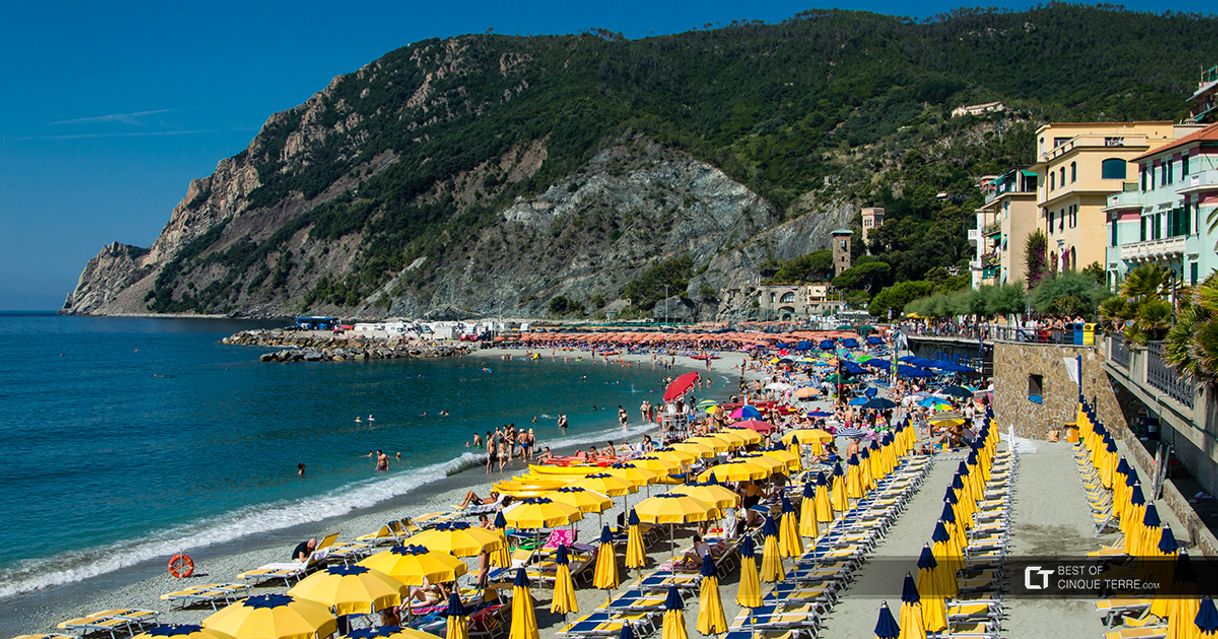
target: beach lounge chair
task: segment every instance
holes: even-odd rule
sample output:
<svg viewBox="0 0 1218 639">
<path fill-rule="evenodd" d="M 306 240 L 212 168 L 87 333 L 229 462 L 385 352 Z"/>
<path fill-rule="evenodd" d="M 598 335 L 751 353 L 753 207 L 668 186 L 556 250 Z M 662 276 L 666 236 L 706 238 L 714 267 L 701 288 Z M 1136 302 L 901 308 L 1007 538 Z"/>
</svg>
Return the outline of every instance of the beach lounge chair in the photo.
<svg viewBox="0 0 1218 639">
<path fill-rule="evenodd" d="M 373 533 L 360 536 L 356 538 L 357 541 L 377 545 L 399 544 L 413 533 L 407 532 L 402 520 L 395 520 L 389 522 Z"/>
<path fill-rule="evenodd" d="M 317 548 L 305 562 L 277 562 L 265 564 L 257 568 L 239 573 L 236 578 L 258 584 L 273 581 L 282 581 L 286 586 L 297 582 L 314 570 L 324 565 L 330 552 L 330 548 L 338 538 L 338 533 L 332 533 L 324 538 Z"/>
<path fill-rule="evenodd" d="M 218 609 L 221 604 L 227 604 L 247 596 L 251 586 L 247 584 L 235 583 L 213 583 L 193 586 L 188 588 L 159 595 L 161 600 L 169 602 L 172 609 L 175 604 L 181 609 L 205 605 L 214 610 Z"/>
<path fill-rule="evenodd" d="M 1154 627 L 1128 628 L 1121 628 L 1105 632 L 1105 639 L 1162 639 L 1166 637 L 1167 631 L 1167 626 L 1156 626 Z"/>
<path fill-rule="evenodd" d="M 109 609 L 95 612 L 86 616 L 67 620 L 58 624 L 57 629 L 73 632 L 83 636 L 93 634 L 106 634 L 115 639 L 120 636 L 131 636 L 147 627 L 155 626 L 158 615 L 157 611 L 138 609 Z"/>
<path fill-rule="evenodd" d="M 581 618 L 558 632 L 557 637 L 615 637 L 619 635 L 623 626 L 629 624 L 635 628 L 636 634 L 642 636 L 651 634 L 656 630 L 654 622 L 655 614 L 650 612 L 616 612 L 604 610 L 597 610 Z"/>
<path fill-rule="evenodd" d="M 1106 627 L 1111 628 L 1116 625 L 1123 618 L 1128 616 L 1137 617 L 1147 612 L 1151 606 L 1153 600 L 1142 598 L 1114 598 L 1110 599 L 1096 600 L 1095 605 L 1096 611 Z"/>
</svg>

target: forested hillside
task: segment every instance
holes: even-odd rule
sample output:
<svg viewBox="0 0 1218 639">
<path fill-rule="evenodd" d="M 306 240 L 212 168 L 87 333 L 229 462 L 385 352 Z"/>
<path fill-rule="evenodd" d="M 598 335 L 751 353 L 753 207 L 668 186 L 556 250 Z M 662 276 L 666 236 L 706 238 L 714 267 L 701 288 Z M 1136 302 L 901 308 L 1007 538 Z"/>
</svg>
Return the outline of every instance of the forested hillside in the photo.
<svg viewBox="0 0 1218 639">
<path fill-rule="evenodd" d="M 893 281 L 941 277 L 966 263 L 978 176 L 1031 162 L 1034 126 L 1051 119 L 1175 119 L 1182 115 L 1199 66 L 1217 59 L 1218 20 L 1191 16 L 1164 16 L 1059 4 L 1024 12 L 964 11 L 923 22 L 862 12 L 810 10 L 780 24 L 736 24 L 725 28 L 631 41 L 607 32 L 548 37 L 471 36 L 414 43 L 335 80 L 303 105 L 271 117 L 244 152 L 221 162 L 213 176 L 193 181 L 162 235 L 148 252 L 111 245 L 90 263 L 65 309 L 86 314 L 138 311 L 276 314 L 313 310 L 363 315 L 519 312 L 538 314 L 649 313 L 667 285 L 691 318 L 715 315 L 717 289 L 763 279 L 787 261 L 826 246 L 828 229 L 856 224 L 859 206 L 886 206 L 889 222 L 876 236 L 880 263 L 857 284 L 860 301 Z M 1007 113 L 950 119 L 956 105 L 1003 100 Z"/>
</svg>

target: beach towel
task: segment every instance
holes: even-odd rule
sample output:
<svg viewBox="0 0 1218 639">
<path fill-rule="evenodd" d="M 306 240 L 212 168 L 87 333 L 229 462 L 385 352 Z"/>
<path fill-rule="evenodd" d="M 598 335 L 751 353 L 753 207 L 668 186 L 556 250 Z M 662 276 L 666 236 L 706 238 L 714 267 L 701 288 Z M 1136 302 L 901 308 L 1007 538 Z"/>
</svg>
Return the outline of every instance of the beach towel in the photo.
<svg viewBox="0 0 1218 639">
<path fill-rule="evenodd" d="M 557 529 L 552 530 L 543 547 L 548 548 L 557 548 L 559 545 L 572 546 L 574 542 L 574 535 L 572 531 L 568 529 Z"/>
</svg>

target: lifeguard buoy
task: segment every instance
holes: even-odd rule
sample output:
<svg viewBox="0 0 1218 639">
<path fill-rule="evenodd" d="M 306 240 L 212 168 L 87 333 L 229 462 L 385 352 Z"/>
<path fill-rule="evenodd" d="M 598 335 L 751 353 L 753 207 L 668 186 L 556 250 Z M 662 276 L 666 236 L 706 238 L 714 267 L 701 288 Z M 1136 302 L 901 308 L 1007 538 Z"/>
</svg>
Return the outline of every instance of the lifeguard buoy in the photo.
<svg viewBox="0 0 1218 639">
<path fill-rule="evenodd" d="M 176 578 L 186 578 L 192 576 L 194 569 L 194 563 L 190 556 L 184 553 L 178 553 L 171 557 L 168 564 L 168 570 L 170 574 Z"/>
</svg>

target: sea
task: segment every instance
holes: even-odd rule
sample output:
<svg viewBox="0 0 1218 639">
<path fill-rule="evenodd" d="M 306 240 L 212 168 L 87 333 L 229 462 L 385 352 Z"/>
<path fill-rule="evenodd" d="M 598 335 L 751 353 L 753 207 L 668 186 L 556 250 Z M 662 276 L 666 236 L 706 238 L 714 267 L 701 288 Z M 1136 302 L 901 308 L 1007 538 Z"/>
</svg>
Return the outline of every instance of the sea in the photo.
<svg viewBox="0 0 1218 639">
<path fill-rule="evenodd" d="M 468 358 L 278 364 L 258 362 L 261 349 L 219 344 L 221 338 L 239 330 L 283 323 L 209 319 L 71 317 L 47 313 L 0 313 L 0 557 L 0 598 L 96 576 L 169 555 L 338 516 L 406 495 L 482 462 L 468 446 L 473 435 L 508 423 L 535 428 L 540 444 L 561 447 L 622 437 L 616 406 L 624 405 L 637 425 L 637 408 L 644 399 L 657 400 L 669 371 L 585 361 Z M 393 457 L 390 472 L 376 474 L 370 452 L 380 448 Z M 569 416 L 569 432 L 560 434 L 555 421 L 561 412 Z"/>
</svg>

